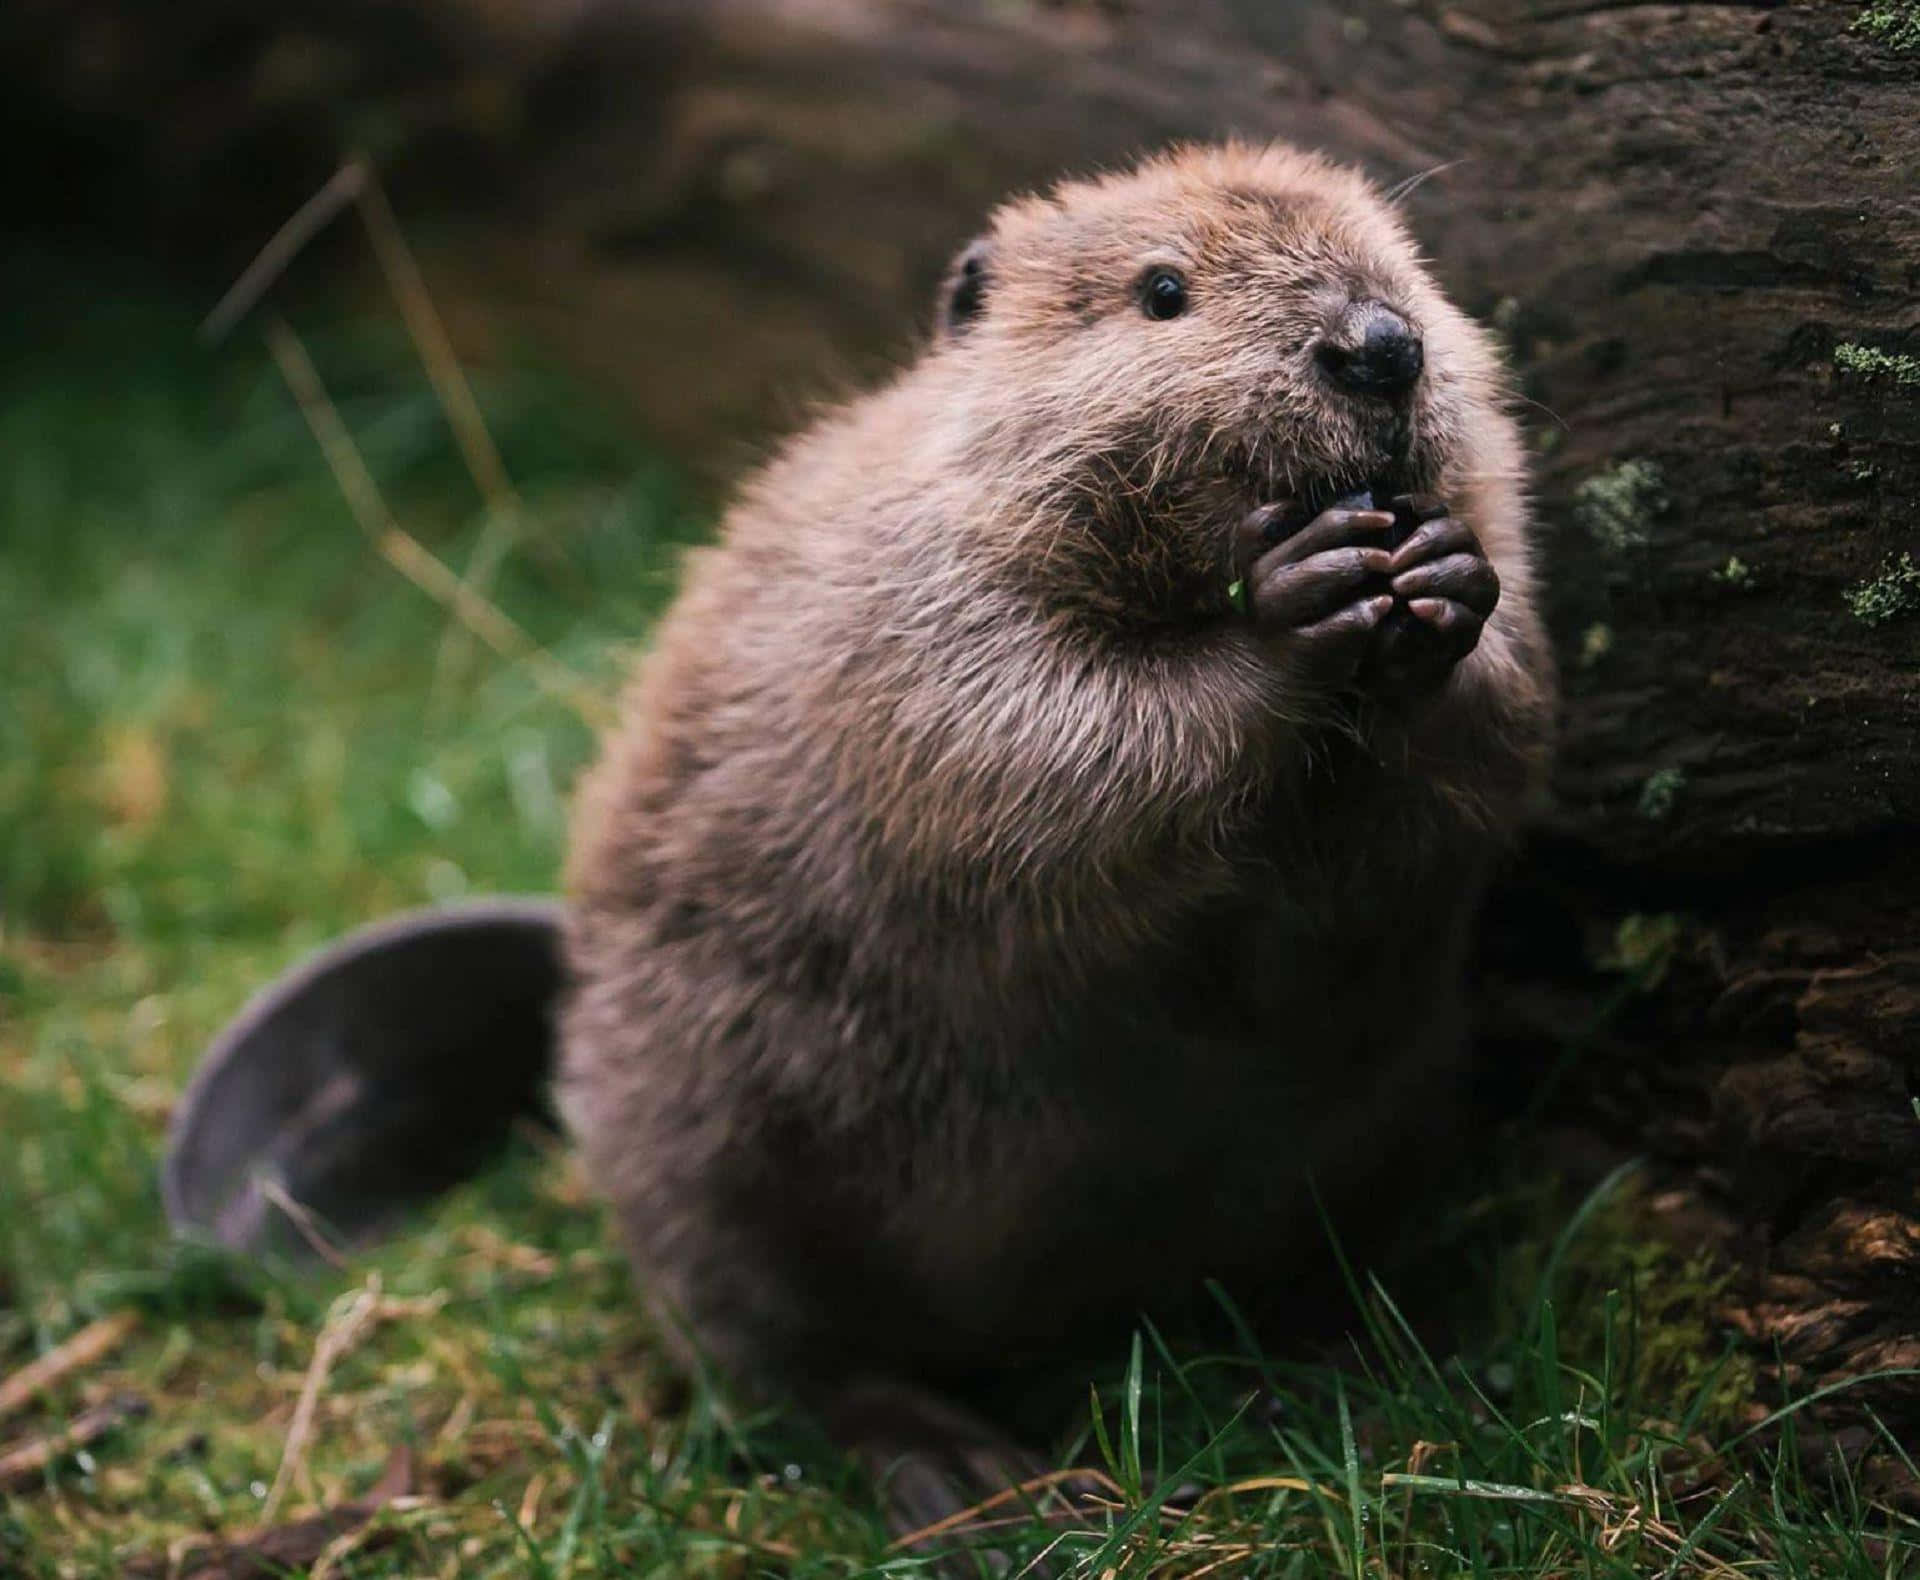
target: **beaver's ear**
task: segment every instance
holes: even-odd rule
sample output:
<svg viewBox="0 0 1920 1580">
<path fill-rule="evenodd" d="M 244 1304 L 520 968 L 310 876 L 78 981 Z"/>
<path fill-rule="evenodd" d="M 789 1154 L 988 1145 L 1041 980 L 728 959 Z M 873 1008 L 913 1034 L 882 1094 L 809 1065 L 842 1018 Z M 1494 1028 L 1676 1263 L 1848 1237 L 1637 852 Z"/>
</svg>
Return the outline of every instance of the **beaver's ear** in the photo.
<svg viewBox="0 0 1920 1580">
<path fill-rule="evenodd" d="M 943 281 L 939 298 L 937 318 L 939 334 L 943 337 L 960 336 L 984 312 L 991 279 L 992 248 L 989 239 L 981 236 L 973 241 L 956 256 Z"/>
</svg>

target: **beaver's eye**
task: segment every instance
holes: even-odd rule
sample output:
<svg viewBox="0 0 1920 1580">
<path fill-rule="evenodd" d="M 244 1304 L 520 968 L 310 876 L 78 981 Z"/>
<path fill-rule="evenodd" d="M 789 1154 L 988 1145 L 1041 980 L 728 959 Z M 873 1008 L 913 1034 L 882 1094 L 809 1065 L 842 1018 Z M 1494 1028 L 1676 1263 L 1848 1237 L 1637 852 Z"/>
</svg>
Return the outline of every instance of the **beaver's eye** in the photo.
<svg viewBox="0 0 1920 1580">
<path fill-rule="evenodd" d="M 1165 268 L 1156 268 L 1147 275 L 1142 284 L 1142 307 L 1147 316 L 1155 320 L 1167 320 L 1178 316 L 1185 311 L 1188 301 L 1186 282 L 1177 271 Z"/>
</svg>

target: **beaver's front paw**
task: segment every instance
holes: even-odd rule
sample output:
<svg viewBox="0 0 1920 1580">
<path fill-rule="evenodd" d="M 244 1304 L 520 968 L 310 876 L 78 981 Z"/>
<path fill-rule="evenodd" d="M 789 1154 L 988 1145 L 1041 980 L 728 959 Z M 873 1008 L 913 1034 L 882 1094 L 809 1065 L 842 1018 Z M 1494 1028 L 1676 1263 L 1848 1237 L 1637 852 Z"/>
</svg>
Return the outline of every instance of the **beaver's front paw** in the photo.
<svg viewBox="0 0 1920 1580">
<path fill-rule="evenodd" d="M 1393 613 L 1381 622 L 1362 666 L 1362 680 L 1371 689 L 1394 697 L 1413 698 L 1435 690 L 1476 646 L 1500 596 L 1500 579 L 1471 528 L 1446 513 L 1444 505 L 1422 498 L 1394 500 L 1396 514 L 1411 531 L 1391 553 L 1388 572 L 1393 600 Z"/>
<path fill-rule="evenodd" d="M 1396 518 L 1391 512 L 1335 505 L 1295 531 L 1286 531 L 1293 506 L 1283 501 L 1253 510 L 1242 522 L 1235 542 L 1235 601 L 1292 667 L 1318 683 L 1339 684 L 1350 681 L 1373 646 L 1376 631 L 1395 603 L 1387 588 L 1393 556 L 1386 546 Z"/>
</svg>

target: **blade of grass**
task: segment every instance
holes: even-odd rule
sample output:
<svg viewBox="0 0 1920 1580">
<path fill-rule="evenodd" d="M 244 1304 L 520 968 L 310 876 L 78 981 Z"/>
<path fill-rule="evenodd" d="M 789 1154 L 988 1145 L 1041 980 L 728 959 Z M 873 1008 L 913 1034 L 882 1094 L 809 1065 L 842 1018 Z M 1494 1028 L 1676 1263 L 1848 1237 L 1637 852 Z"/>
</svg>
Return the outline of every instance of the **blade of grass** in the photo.
<svg viewBox="0 0 1920 1580">
<path fill-rule="evenodd" d="M 1366 1580 L 1366 1524 L 1356 1439 L 1344 1385 L 1336 1384 L 1336 1396 L 1339 1418 L 1341 1445 L 1352 1537 L 1351 1563 L 1354 1580 Z"/>
<path fill-rule="evenodd" d="M 1129 1362 L 1125 1378 L 1121 1444 L 1123 1471 L 1122 1480 L 1130 1498 L 1140 1498 L 1142 1489 L 1141 1412 L 1143 1384 L 1143 1353 L 1141 1335 L 1136 1331 L 1132 1338 Z"/>
<path fill-rule="evenodd" d="M 1900 1367 L 1882 1369 L 1837 1381 L 1818 1388 L 1788 1405 L 1775 1410 L 1757 1423 L 1719 1445 L 1722 1453 L 1777 1425 L 1788 1425 L 1802 1410 L 1825 1399 L 1877 1382 L 1920 1377 L 1920 1368 Z"/>
</svg>

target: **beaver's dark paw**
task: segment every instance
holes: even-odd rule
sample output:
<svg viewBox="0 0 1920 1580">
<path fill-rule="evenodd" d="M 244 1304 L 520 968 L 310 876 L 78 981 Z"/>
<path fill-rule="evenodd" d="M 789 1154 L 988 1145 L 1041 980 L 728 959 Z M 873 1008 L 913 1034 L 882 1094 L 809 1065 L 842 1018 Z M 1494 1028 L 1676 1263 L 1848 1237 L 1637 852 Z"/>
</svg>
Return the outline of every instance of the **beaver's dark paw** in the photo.
<svg viewBox="0 0 1920 1580">
<path fill-rule="evenodd" d="M 1362 678 L 1369 688 L 1387 695 L 1410 698 L 1435 690 L 1476 646 L 1500 596 L 1499 577 L 1472 530 L 1433 501 L 1395 500 L 1396 514 L 1418 522 L 1391 555 L 1388 572 L 1393 600 L 1392 612 L 1381 624 L 1362 665 Z"/>
<path fill-rule="evenodd" d="M 1388 588 L 1392 556 L 1386 545 L 1395 520 L 1393 513 L 1336 504 L 1293 532 L 1287 530 L 1293 507 L 1284 502 L 1260 507 L 1243 519 L 1235 543 L 1236 602 L 1290 663 L 1319 682 L 1338 683 L 1351 679 L 1374 643 L 1375 632 L 1394 604 Z"/>
<path fill-rule="evenodd" d="M 946 1577 L 1018 1574 L 1045 1578 L 1061 1572 L 1059 1566 L 1031 1552 L 1034 1524 L 1058 1528 L 1081 1525 L 1101 1511 L 1090 1501 L 1112 1488 L 1090 1472 L 1058 1471 L 961 1406 L 908 1384 L 876 1380 L 848 1385 L 823 1411 L 831 1434 L 864 1464 L 880 1487 L 887 1519 L 898 1546 L 927 1560 L 926 1573 Z"/>
</svg>

